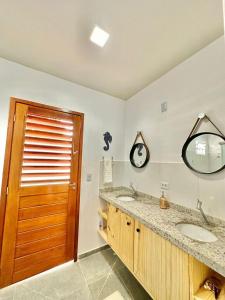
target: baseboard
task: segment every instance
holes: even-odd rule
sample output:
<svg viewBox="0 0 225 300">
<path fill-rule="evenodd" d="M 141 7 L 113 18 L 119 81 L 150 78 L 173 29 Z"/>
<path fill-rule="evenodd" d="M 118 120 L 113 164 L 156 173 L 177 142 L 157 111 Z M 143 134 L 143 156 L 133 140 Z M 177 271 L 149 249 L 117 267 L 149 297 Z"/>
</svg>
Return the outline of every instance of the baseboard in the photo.
<svg viewBox="0 0 225 300">
<path fill-rule="evenodd" d="M 106 249 L 109 248 L 109 245 L 105 245 L 100 247 L 89 251 L 78 255 L 78 259 L 81 259 L 96 253 L 98 252 Z"/>
</svg>

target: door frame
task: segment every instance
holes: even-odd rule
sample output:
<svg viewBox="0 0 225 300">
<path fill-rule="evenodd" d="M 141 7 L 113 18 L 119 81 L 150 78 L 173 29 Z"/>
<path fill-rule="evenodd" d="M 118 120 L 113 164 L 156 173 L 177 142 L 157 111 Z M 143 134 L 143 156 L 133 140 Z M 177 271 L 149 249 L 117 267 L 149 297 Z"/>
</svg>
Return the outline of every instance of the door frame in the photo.
<svg viewBox="0 0 225 300">
<path fill-rule="evenodd" d="M 9 176 L 10 166 L 11 161 L 12 139 L 13 137 L 16 106 L 18 103 L 41 108 L 48 109 L 69 114 L 74 115 L 80 116 L 81 120 L 81 128 L 79 144 L 79 152 L 78 175 L 78 179 L 76 193 L 76 203 L 77 203 L 76 207 L 75 216 L 76 220 L 75 231 L 74 256 L 74 261 L 77 261 L 78 251 L 78 241 L 79 221 L 80 199 L 81 176 L 82 160 L 83 138 L 84 114 L 82 113 L 40 103 L 28 100 L 11 97 L 10 99 L 10 103 L 8 119 L 8 124 L 6 141 L 4 162 L 2 180 L 2 184 L 0 198 L 0 260 L 1 258 L 2 247 L 4 227 L 5 215 L 7 199 L 7 192 Z"/>
</svg>

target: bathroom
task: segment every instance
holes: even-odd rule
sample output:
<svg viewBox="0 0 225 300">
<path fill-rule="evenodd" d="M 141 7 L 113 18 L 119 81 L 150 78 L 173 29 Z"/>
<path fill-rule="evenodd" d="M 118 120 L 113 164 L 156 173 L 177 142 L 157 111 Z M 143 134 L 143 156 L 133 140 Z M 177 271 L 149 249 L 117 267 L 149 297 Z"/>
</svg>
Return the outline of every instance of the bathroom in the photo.
<svg viewBox="0 0 225 300">
<path fill-rule="evenodd" d="M 168 4 L 163 1 L 113 2 L 96 0 L 55 2 L 48 0 L 43 3 L 31 1 L 0 0 L 0 139 L 0 180 L 1 184 L 0 219 L 1 260 L 0 299 L 38 299 L 121 300 L 125 299 L 146 300 L 225 299 L 225 150 L 224 146 L 225 122 L 225 51 L 223 5 L 223 0 L 191 1 L 185 2 L 173 1 Z M 27 180 L 31 166 L 28 159 L 36 159 L 33 150 L 40 151 L 36 145 L 28 146 L 22 155 L 24 141 L 34 138 L 28 135 L 41 119 L 39 110 L 48 117 L 37 126 L 54 127 L 55 117 L 66 118 L 65 127 L 57 126 L 70 135 L 74 123 L 77 129 L 73 144 L 62 142 L 54 150 L 66 143 L 64 157 L 71 146 L 74 156 L 71 171 L 73 181 L 50 185 L 36 183 L 35 194 L 36 206 L 32 206 L 26 199 L 34 201 L 34 194 L 27 194 L 34 185 L 19 180 Z M 205 132 L 218 136 L 221 151 L 215 153 L 221 161 L 217 168 L 209 172 L 201 154 L 201 169 L 191 168 L 184 146 L 196 134 Z M 73 209 L 66 214 L 66 224 L 71 223 L 65 233 L 50 237 L 50 227 L 63 225 L 62 219 L 52 220 L 51 216 L 65 217 L 66 202 L 54 202 L 57 195 L 67 194 Z M 200 225 L 190 233 L 198 233 L 199 227 L 205 229 L 207 238 L 212 236 L 213 241 L 198 241 L 181 233 L 178 224 Z M 106 39 L 104 47 L 93 42 L 93 31 L 97 27 Z M 68 244 L 69 254 L 65 256 L 54 256 L 56 252 L 61 254 L 63 244 Z M 59 178 L 66 178 L 67 166 L 52 166 L 62 171 Z M 36 165 L 37 173 L 43 181 L 43 174 L 50 171 Z M 136 198 L 132 201 L 120 201 L 118 196 Z M 198 142 L 200 153 L 205 153 L 204 143 Z M 122 230 L 124 224 L 129 224 L 126 232 Z M 35 239 L 40 230 L 44 236 Z M 137 143 L 141 144 L 142 148 L 134 148 Z M 39 200 L 51 199 L 51 203 Z M 142 160 L 135 165 L 140 156 Z M 147 234 L 142 238 L 142 231 Z M 68 239 L 69 233 L 74 238 Z"/>
</svg>

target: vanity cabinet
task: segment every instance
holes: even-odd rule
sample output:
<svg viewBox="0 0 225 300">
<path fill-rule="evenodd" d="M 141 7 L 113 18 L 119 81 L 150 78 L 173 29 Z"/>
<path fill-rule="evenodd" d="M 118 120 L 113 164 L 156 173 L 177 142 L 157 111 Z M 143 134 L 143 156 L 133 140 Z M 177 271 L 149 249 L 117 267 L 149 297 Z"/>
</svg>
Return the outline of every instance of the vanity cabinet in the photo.
<svg viewBox="0 0 225 300">
<path fill-rule="evenodd" d="M 134 219 L 128 215 L 122 212 L 117 208 L 109 204 L 108 217 L 108 243 L 117 254 L 127 267 L 133 272 L 133 265 L 134 245 Z"/>
<path fill-rule="evenodd" d="M 207 277 L 212 276 L 218 277 L 225 282 L 225 279 L 205 265 L 200 262 L 190 255 L 180 249 L 167 240 L 155 233 L 143 224 L 126 214 L 122 212 L 117 208 L 112 205 L 109 205 L 107 220 L 107 225 L 108 243 L 132 273 L 151 296 L 155 300 L 200 300 L 213 299 L 211 293 L 201 292 L 201 287 Z M 217 299 L 225 300 L 225 284 L 224 287 L 224 293 Z M 201 294 L 207 295 L 202 297 Z M 210 298 L 207 297 L 210 293 Z"/>
<path fill-rule="evenodd" d="M 154 299 L 161 300 L 189 300 L 189 271 L 188 254 L 174 246 L 168 241 L 164 239 L 142 224 L 135 220 L 134 249 L 134 275 L 142 284 Z"/>
</svg>

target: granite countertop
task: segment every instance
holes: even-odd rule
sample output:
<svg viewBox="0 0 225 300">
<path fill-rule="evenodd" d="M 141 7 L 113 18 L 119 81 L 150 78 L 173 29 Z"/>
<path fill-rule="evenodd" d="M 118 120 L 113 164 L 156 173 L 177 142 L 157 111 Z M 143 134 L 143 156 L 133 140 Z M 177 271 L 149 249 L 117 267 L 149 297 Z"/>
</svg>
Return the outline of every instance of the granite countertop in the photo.
<svg viewBox="0 0 225 300">
<path fill-rule="evenodd" d="M 136 201 L 128 202 L 123 202 L 117 199 L 117 196 L 131 194 L 131 191 L 126 188 L 121 187 L 117 188 L 100 190 L 100 198 L 110 203 L 124 212 L 138 220 L 155 232 L 192 256 L 223 276 L 225 277 L 225 221 L 210 217 L 209 219 L 213 226 L 206 225 L 200 213 L 194 210 L 177 205 L 171 203 L 170 208 L 164 210 L 159 208 L 159 199 L 153 197 L 139 192 Z M 190 223 L 202 226 L 212 232 L 217 236 L 218 240 L 212 243 L 198 242 L 191 239 L 179 232 L 175 225 L 182 222 Z"/>
</svg>

